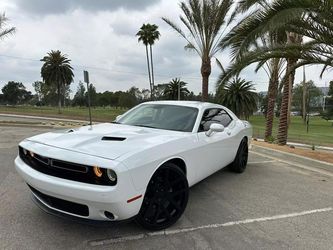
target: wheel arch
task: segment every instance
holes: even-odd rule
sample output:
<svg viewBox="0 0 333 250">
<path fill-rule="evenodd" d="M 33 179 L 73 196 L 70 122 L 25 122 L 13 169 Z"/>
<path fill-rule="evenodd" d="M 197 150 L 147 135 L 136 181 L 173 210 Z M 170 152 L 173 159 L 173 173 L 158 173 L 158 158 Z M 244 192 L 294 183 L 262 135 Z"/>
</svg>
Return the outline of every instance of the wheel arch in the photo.
<svg viewBox="0 0 333 250">
<path fill-rule="evenodd" d="M 176 156 L 169 158 L 165 160 L 159 164 L 155 168 L 150 175 L 148 182 L 149 182 L 158 169 L 164 165 L 164 164 L 168 163 L 172 163 L 176 165 L 179 169 L 183 171 L 186 177 L 187 177 L 187 168 L 185 160 L 182 157 Z M 148 186 L 148 183 L 147 184 Z"/>
<path fill-rule="evenodd" d="M 176 158 L 172 158 L 165 161 L 161 164 L 158 167 L 155 171 L 160 167 L 167 163 L 172 163 L 174 164 L 180 169 L 184 172 L 185 176 L 187 176 L 187 169 L 186 164 L 184 160 L 185 159 L 183 159 L 179 157 L 174 157 Z"/>
</svg>

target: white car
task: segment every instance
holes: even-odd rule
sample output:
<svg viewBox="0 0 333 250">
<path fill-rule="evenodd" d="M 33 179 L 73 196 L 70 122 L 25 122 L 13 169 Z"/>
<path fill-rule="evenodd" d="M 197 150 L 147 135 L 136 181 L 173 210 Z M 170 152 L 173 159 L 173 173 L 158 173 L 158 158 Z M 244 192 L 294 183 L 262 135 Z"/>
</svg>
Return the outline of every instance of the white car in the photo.
<svg viewBox="0 0 333 250">
<path fill-rule="evenodd" d="M 30 187 L 34 199 L 39 206 L 50 213 L 86 220 L 111 221 L 120 221 L 134 218 L 144 227 L 155 231 L 168 227 L 177 221 L 184 211 L 187 204 L 190 187 L 222 168 L 228 166 L 235 172 L 243 172 L 247 166 L 248 148 L 252 134 L 252 127 L 248 122 L 240 120 L 227 108 L 217 104 L 185 101 L 157 101 L 143 103 L 133 108 L 112 122 L 62 131 L 55 131 L 31 137 L 22 141 L 19 145 L 19 154 L 15 161 L 16 169 Z"/>
</svg>

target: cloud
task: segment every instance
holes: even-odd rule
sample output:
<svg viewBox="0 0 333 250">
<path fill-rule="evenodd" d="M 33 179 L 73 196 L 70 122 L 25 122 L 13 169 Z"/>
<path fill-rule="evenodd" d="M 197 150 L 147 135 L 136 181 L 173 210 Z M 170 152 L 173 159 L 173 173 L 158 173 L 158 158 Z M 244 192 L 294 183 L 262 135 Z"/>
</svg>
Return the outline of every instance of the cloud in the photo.
<svg viewBox="0 0 333 250">
<path fill-rule="evenodd" d="M 160 18 L 165 16 L 177 22 L 180 12 L 179 1 L 162 0 L 158 1 L 149 0 L 141 1 L 99 1 L 85 1 L 63 0 L 58 1 L 32 0 L 0 0 L 0 10 L 5 11 L 10 20 L 9 25 L 17 27 L 17 33 L 0 42 L 0 88 L 9 81 L 13 80 L 23 82 L 28 89 L 32 90 L 32 83 L 40 79 L 41 58 L 49 51 L 59 49 L 71 59 L 74 68 L 75 78 L 71 88 L 75 92 L 78 82 L 83 79 L 83 70 L 89 70 L 91 82 L 95 84 L 97 91 L 108 91 L 126 90 L 135 85 L 140 88 L 149 88 L 148 80 L 145 47 L 137 41 L 136 33 L 143 23 L 153 23 L 158 25 L 161 36 L 153 47 L 155 80 L 156 84 L 169 82 L 173 77 L 180 77 L 184 81 L 189 83 L 188 88 L 196 93 L 201 92 L 200 58 L 193 52 L 184 51 L 185 40 L 178 35 Z M 248 80 L 252 80 L 258 91 L 267 90 L 268 82 L 265 72 L 261 71 L 255 74 L 253 65 L 242 72 L 241 76 Z M 321 67 L 307 67 L 307 76 L 320 86 L 330 80 L 329 74 L 325 74 L 323 81 L 318 78 Z M 215 92 L 215 84 L 220 71 L 212 58 L 212 73 L 210 77 L 209 92 Z M 230 62 L 229 52 L 224 50 L 216 55 L 226 68 Z M 302 80 L 302 72 L 298 69 L 296 76 L 296 83 Z M 9 55 L 17 58 L 2 56 Z M 44 15 L 40 19 L 39 15 Z"/>
<path fill-rule="evenodd" d="M 132 0 L 95 0 L 97 1 L 89 0 L 14 0 L 16 4 L 19 9 L 25 12 L 29 12 L 33 14 L 41 15 L 54 14 L 63 14 L 78 9 L 82 9 L 88 11 L 114 11 L 120 8 L 131 10 L 142 10 L 150 6 L 158 3 L 160 1 L 154 0 L 142 0 L 138 1 Z"/>
</svg>

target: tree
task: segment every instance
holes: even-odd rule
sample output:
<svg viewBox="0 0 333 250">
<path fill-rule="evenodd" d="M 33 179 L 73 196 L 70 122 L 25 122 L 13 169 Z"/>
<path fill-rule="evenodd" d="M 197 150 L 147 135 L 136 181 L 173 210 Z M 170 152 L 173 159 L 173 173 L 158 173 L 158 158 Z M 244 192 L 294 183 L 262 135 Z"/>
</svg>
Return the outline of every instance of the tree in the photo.
<svg viewBox="0 0 333 250">
<path fill-rule="evenodd" d="M 78 84 L 77 90 L 74 96 L 72 103 L 74 106 L 78 106 L 83 107 L 81 106 L 86 106 L 87 102 L 86 101 L 86 90 L 84 85 L 80 80 L 79 86 Z"/>
<path fill-rule="evenodd" d="M 145 46 L 146 50 L 147 65 L 148 69 L 148 74 L 151 93 L 151 98 L 153 98 L 154 91 L 154 79 L 153 64 L 152 47 L 156 40 L 158 40 L 160 36 L 160 34 L 158 30 L 158 26 L 154 24 L 152 25 L 148 23 L 149 24 L 143 24 L 140 29 L 137 33 L 136 36 L 138 36 L 138 42 L 142 41 Z M 150 48 L 150 60 L 149 62 L 148 44 Z M 150 65 L 151 67 L 151 73 L 150 70 Z"/>
<path fill-rule="evenodd" d="M 218 86 L 217 91 L 216 98 L 218 102 L 232 110 L 238 117 L 243 117 L 247 120 L 252 113 L 257 110 L 257 93 L 254 92 L 254 85 L 250 81 L 246 81 L 243 79 L 237 77 L 230 81 L 226 84 L 222 84 Z"/>
<path fill-rule="evenodd" d="M 306 94 L 304 106 L 305 106 L 305 112 L 310 111 L 312 107 L 313 108 L 319 108 L 321 103 L 320 104 L 322 94 L 321 90 L 317 87 L 315 85 L 313 81 L 309 81 L 305 83 L 306 87 Z M 304 112 L 303 107 L 303 94 L 304 82 L 301 82 L 294 87 L 293 92 L 293 106 L 296 111 L 300 111 L 300 112 L 303 116 Z"/>
<path fill-rule="evenodd" d="M 170 100 L 178 100 L 178 96 L 180 101 L 181 98 L 182 99 L 184 99 L 186 95 L 190 93 L 188 89 L 186 87 L 187 83 L 182 81 L 178 78 L 174 78 L 167 84 L 164 90 L 164 94 L 163 92 L 164 97 Z"/>
<path fill-rule="evenodd" d="M 227 16 L 233 4 L 234 0 L 225 0 L 221 1 L 217 0 L 207 0 L 203 1 L 199 0 L 188 0 L 188 2 L 181 2 L 180 7 L 183 13 L 180 17 L 180 20 L 184 25 L 190 34 L 187 34 L 175 23 L 165 17 L 161 18 L 185 39 L 188 44 L 184 48 L 193 50 L 200 56 L 201 60 L 202 90 L 202 100 L 204 101 L 208 100 L 208 93 L 209 77 L 211 73 L 211 58 L 222 48 L 217 45 L 219 45 L 223 36 L 223 32 L 226 28 L 234 16 L 232 14 L 230 20 L 227 20 Z"/>
<path fill-rule="evenodd" d="M 286 145 L 288 136 L 288 127 L 289 125 L 292 96 L 292 90 L 294 82 L 296 70 L 295 66 L 298 60 L 297 58 L 287 57 L 287 64 L 286 71 L 283 83 L 283 92 L 280 113 L 278 130 L 277 139 L 279 145 Z M 294 44 L 294 45 L 302 43 L 302 37 L 298 34 L 291 32 L 287 32 L 287 44 Z"/>
<path fill-rule="evenodd" d="M 26 90 L 25 86 L 20 82 L 9 81 L 2 89 L 3 97 L 3 101 L 8 104 L 14 105 L 19 104 L 21 104 L 28 101 L 32 98 L 31 92 Z"/>
<path fill-rule="evenodd" d="M 40 81 L 37 81 L 33 83 L 33 86 L 38 97 L 40 106 L 41 105 L 57 105 L 57 92 L 56 88 L 58 88 L 54 85 L 49 85 L 44 82 Z"/>
<path fill-rule="evenodd" d="M 237 60 L 231 67 L 226 70 L 225 78 L 231 77 L 245 67 L 255 62 L 263 63 L 269 59 L 274 58 L 287 58 L 289 63 L 283 82 L 285 87 L 281 109 L 278 140 L 281 145 L 286 144 L 288 131 L 288 118 L 290 109 L 291 97 L 290 93 L 295 70 L 303 65 L 320 64 L 324 65 L 321 75 L 323 74 L 326 68 L 333 66 L 333 59 L 332 55 L 333 43 L 332 37 L 333 31 L 332 20 L 333 14 L 333 2 L 328 0 L 275 0 L 267 3 L 267 9 L 253 12 L 242 24 L 242 28 L 235 29 L 242 33 L 242 37 L 238 36 L 239 52 Z M 261 46 L 260 48 L 247 52 L 248 44 L 253 43 L 264 33 L 285 29 L 288 35 L 288 40 L 293 40 L 294 35 L 306 38 L 304 43 L 296 42 L 290 42 L 286 44 L 276 44 L 272 46 Z M 289 78 L 289 85 L 285 84 L 288 82 L 287 78 Z"/>
<path fill-rule="evenodd" d="M 241 22 L 242 26 L 234 29 L 242 33 L 242 37 L 233 38 L 238 40 L 240 54 L 238 54 L 238 63 L 237 67 L 231 67 L 227 70 L 226 77 L 233 75 L 241 69 L 255 62 L 262 62 L 271 58 L 292 58 L 300 60 L 292 69 L 300 67 L 304 65 L 319 64 L 323 65 L 322 75 L 328 67 L 333 67 L 333 61 L 332 53 L 333 47 L 333 38 L 332 40 L 333 28 L 332 24 L 333 16 L 333 2 L 330 0 L 275 0 L 266 2 L 267 9 L 251 12 L 244 22 Z M 302 44 L 278 44 L 267 47 L 263 46 L 258 49 L 247 53 L 248 49 L 248 44 L 254 42 L 265 33 L 278 30 L 285 30 L 299 35 L 306 38 Z M 244 2 L 260 2 L 248 0 Z M 232 31 L 228 36 L 233 36 Z"/>
<path fill-rule="evenodd" d="M 154 71 L 153 56 L 152 47 L 157 39 L 159 41 L 160 33 L 158 30 L 158 26 L 154 24 L 149 26 L 150 34 L 148 41 L 150 49 L 150 56 L 152 75 L 152 89 L 154 89 L 155 82 L 154 77 Z"/>
<path fill-rule="evenodd" d="M 41 69 L 41 75 L 44 81 L 48 85 L 52 85 L 56 86 L 57 90 L 58 98 L 58 113 L 61 114 L 61 109 L 62 97 L 64 99 L 65 87 L 70 85 L 72 83 L 74 76 L 73 69 L 70 64 L 71 60 L 67 58 L 67 55 L 62 54 L 59 50 L 55 51 L 51 51 L 40 61 L 44 62 L 44 63 Z"/>
<path fill-rule="evenodd" d="M 168 84 L 156 84 L 158 85 L 154 86 L 154 95 L 157 101 L 158 100 L 162 100 L 166 97 L 164 97 L 164 92 L 167 85 Z"/>
<path fill-rule="evenodd" d="M 325 104 L 325 109 L 321 114 L 322 118 L 326 120 L 333 120 L 333 81 L 331 81 L 329 85 L 329 87 L 328 96 L 326 97 Z"/>
<path fill-rule="evenodd" d="M 97 94 L 95 86 L 91 83 L 89 85 L 89 93 L 90 101 L 90 105 L 93 107 L 97 106 Z M 85 95 L 87 101 L 88 97 L 88 90 Z"/>
<path fill-rule="evenodd" d="M 36 93 L 38 100 L 39 104 L 42 101 L 43 97 L 43 93 L 42 88 L 43 82 L 39 81 L 34 81 L 36 82 L 32 83 L 32 85 Z"/>
<path fill-rule="evenodd" d="M 14 34 L 14 33 L 16 29 L 15 27 L 7 28 L 5 28 L 6 25 L 8 21 L 8 19 L 5 15 L 5 13 L 1 13 L 3 14 L 0 14 L 0 40 L 6 37 L 6 36 Z"/>
</svg>

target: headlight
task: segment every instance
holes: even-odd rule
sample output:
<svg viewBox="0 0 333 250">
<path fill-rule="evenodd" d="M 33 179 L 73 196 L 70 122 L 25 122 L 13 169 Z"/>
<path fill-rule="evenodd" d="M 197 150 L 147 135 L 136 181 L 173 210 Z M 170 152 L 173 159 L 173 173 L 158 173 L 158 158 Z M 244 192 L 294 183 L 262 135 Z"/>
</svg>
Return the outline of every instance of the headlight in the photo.
<svg viewBox="0 0 333 250">
<path fill-rule="evenodd" d="M 94 173 L 97 177 L 101 177 L 103 173 L 99 167 L 95 166 L 93 168 Z"/>
<path fill-rule="evenodd" d="M 117 177 L 116 173 L 112 170 L 111 169 L 107 169 L 107 175 L 109 179 L 112 183 L 116 183 L 117 181 Z"/>
</svg>

